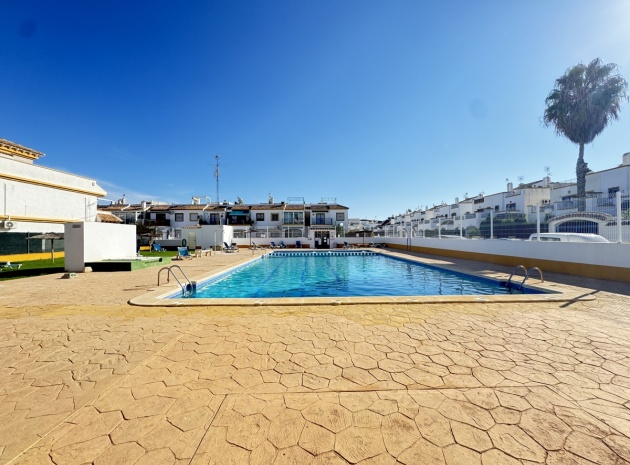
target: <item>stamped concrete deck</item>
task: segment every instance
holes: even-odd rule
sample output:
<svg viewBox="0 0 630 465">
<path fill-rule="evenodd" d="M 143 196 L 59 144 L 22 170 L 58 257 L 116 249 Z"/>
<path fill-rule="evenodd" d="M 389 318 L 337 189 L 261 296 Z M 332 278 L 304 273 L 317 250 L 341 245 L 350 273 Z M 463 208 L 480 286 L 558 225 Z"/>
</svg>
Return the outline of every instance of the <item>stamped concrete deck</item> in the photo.
<svg viewBox="0 0 630 465">
<path fill-rule="evenodd" d="M 265 306 L 259 307 L 136 307 L 126 302 L 156 288 L 156 268 L 128 273 L 87 273 L 68 280 L 55 275 L 0 282 L 0 464 L 355 464 L 468 464 L 630 464 L 630 299 L 627 288 L 612 283 L 550 275 L 549 280 L 564 283 L 592 300 L 533 302 Z M 227 267 L 251 257 L 249 253 L 206 256 L 179 263 L 191 277 Z M 507 270 L 463 260 L 457 265 L 489 274 Z"/>
</svg>

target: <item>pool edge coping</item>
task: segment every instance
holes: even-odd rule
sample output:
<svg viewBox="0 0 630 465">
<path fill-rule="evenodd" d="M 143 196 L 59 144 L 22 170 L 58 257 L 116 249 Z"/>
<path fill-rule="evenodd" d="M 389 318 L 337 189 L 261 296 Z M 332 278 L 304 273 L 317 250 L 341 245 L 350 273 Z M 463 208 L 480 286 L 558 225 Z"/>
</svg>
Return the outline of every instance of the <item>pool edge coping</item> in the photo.
<svg viewBox="0 0 630 465">
<path fill-rule="evenodd" d="M 177 285 L 163 285 L 128 301 L 129 305 L 148 307 L 201 307 L 224 306 L 290 306 L 327 305 L 404 304 L 487 303 L 521 303 L 581 301 L 594 300 L 593 291 L 594 290 L 545 281 L 527 285 L 527 287 L 544 292 L 540 294 L 481 295 L 423 296 L 363 296 L 339 297 L 259 298 L 165 298 L 180 289 Z M 369 250 L 372 252 L 407 260 L 454 272 L 495 281 L 499 283 L 507 280 L 508 274 L 493 271 L 489 274 L 479 271 L 469 270 L 454 264 L 444 264 L 442 260 L 431 259 L 406 254 L 399 251 L 379 250 Z M 193 277 L 191 281 L 203 282 L 249 264 L 262 257 L 253 257 L 251 259 L 223 270 L 205 273 Z"/>
</svg>

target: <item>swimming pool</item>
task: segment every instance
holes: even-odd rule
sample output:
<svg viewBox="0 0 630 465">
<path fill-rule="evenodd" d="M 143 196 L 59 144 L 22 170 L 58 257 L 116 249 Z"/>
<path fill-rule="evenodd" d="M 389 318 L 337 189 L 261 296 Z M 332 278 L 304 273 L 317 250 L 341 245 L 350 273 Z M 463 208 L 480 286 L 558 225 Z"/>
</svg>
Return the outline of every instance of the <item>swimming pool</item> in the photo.
<svg viewBox="0 0 630 465">
<path fill-rule="evenodd" d="M 268 254 L 239 267 L 214 277 L 198 286 L 194 298 L 267 298 L 324 297 L 385 296 L 474 295 L 502 295 L 514 293 L 542 293 L 536 290 L 527 288 L 523 291 L 516 291 L 499 285 L 497 281 L 442 269 L 399 258 L 387 256 L 380 253 L 366 251 L 335 252 L 276 252 Z M 170 298 L 181 298 L 181 293 L 175 293 Z"/>
</svg>

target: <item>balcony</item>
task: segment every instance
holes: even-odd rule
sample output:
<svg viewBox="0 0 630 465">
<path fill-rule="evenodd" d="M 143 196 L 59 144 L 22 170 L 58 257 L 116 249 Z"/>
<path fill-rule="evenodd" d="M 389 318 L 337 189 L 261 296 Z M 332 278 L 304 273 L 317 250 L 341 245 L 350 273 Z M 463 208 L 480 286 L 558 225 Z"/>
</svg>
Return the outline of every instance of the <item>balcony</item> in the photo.
<svg viewBox="0 0 630 465">
<path fill-rule="evenodd" d="M 284 225 L 304 225 L 304 218 L 298 218 L 300 217 L 294 218 L 287 217 L 283 218 L 282 223 Z"/>
<path fill-rule="evenodd" d="M 562 210 L 577 209 L 578 205 L 578 204 L 577 200 L 572 200 L 568 201 L 564 201 L 556 203 L 556 209 L 558 210 Z"/>
<path fill-rule="evenodd" d="M 252 223 L 251 219 L 249 217 L 241 216 L 228 216 L 227 220 L 227 224 L 230 225 L 251 225 Z"/>
<path fill-rule="evenodd" d="M 607 206 L 614 207 L 616 204 L 616 199 L 613 197 L 600 197 L 598 198 L 597 199 L 597 205 L 598 207 Z"/>
<path fill-rule="evenodd" d="M 144 223 L 147 226 L 155 226 L 155 227 L 159 226 L 166 227 L 170 227 L 171 223 L 170 219 L 157 219 L 155 220 L 145 220 Z"/>
<path fill-rule="evenodd" d="M 333 225 L 335 221 L 331 218 L 314 218 L 316 219 L 311 219 L 311 225 Z"/>
</svg>

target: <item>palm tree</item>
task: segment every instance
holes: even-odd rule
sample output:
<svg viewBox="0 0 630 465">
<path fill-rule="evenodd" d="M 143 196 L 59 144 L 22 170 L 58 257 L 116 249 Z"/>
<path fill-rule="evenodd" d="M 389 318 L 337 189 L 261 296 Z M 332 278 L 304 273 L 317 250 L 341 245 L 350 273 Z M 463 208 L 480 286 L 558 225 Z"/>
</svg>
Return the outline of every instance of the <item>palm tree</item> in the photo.
<svg viewBox="0 0 630 465">
<path fill-rule="evenodd" d="M 618 120 L 622 101 L 627 99 L 627 83 L 619 73 L 617 65 L 613 63 L 604 64 L 598 57 L 587 65 L 581 63 L 568 69 L 564 75 L 556 80 L 555 86 L 546 99 L 546 107 L 543 119 L 545 126 L 553 125 L 558 135 L 562 135 L 579 146 L 579 152 L 576 170 L 579 211 L 585 210 L 585 177 L 588 171 L 588 167 L 584 160 L 584 146 L 592 142 L 612 120 Z"/>
</svg>

